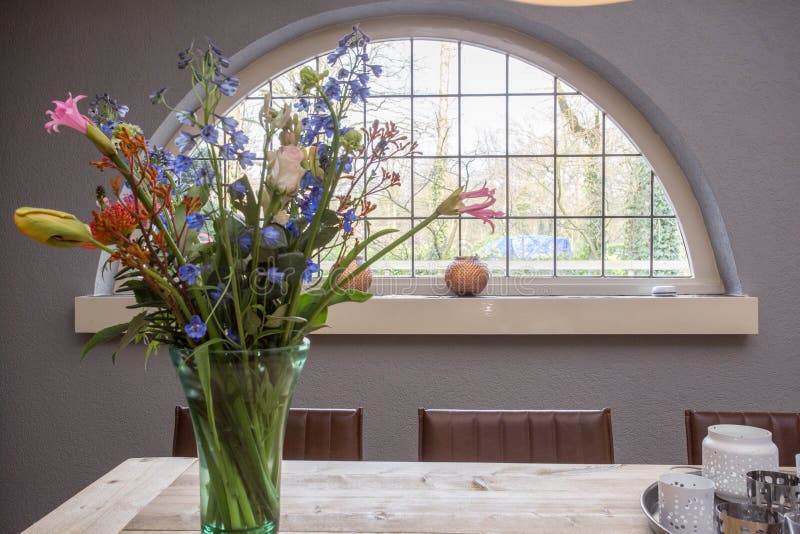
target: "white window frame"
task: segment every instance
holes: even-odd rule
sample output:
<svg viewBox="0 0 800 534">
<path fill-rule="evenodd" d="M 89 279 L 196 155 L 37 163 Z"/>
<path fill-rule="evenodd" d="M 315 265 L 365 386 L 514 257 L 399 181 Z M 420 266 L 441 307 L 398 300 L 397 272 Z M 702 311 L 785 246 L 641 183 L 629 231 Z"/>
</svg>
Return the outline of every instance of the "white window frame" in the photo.
<svg viewBox="0 0 800 534">
<path fill-rule="evenodd" d="M 687 256 L 693 274 L 689 277 L 497 277 L 492 279 L 485 294 L 498 296 L 513 295 L 537 296 L 548 295 L 649 295 L 654 286 L 675 285 L 678 294 L 711 295 L 725 292 L 702 214 L 689 182 L 669 150 L 649 123 L 623 95 L 590 69 L 560 50 L 530 36 L 488 24 L 448 17 L 418 17 L 398 16 L 362 20 L 362 27 L 375 40 L 408 38 L 454 40 L 486 47 L 528 61 L 570 84 L 612 118 L 636 145 L 661 182 L 673 206 L 684 240 Z M 222 99 L 221 108 L 230 110 L 269 80 L 297 65 L 327 52 L 343 33 L 347 33 L 349 26 L 337 25 L 304 35 L 261 56 L 238 72 L 241 81 L 237 97 Z M 436 277 L 377 277 L 372 289 L 376 295 L 443 295 L 443 281 Z M 177 134 L 178 127 L 174 125 L 170 138 Z"/>
<path fill-rule="evenodd" d="M 376 294 L 392 293 L 361 304 L 335 306 L 328 320 L 331 328 L 319 331 L 324 334 L 758 334 L 758 298 L 743 296 L 728 296 L 719 273 L 703 215 L 688 180 L 671 153 L 649 122 L 623 95 L 593 71 L 564 52 L 536 38 L 487 23 L 450 17 L 426 16 L 383 17 L 363 20 L 361 25 L 375 40 L 416 38 L 462 41 L 501 51 L 531 63 L 566 81 L 608 114 L 634 142 L 666 189 L 682 232 L 692 273 L 690 278 L 538 278 L 525 281 L 529 296 L 510 296 L 497 280 L 488 291 L 496 296 L 473 298 L 416 297 L 417 293 L 443 295 L 443 281 L 435 279 L 376 278 L 373 288 Z M 272 77 L 328 50 L 351 26 L 340 23 L 303 35 L 264 53 L 237 72 L 241 80 L 238 98 L 223 99 L 222 109 L 230 109 Z M 131 317 L 132 295 L 76 297 L 75 332 L 93 332 Z M 165 144 L 176 135 L 181 125 L 170 115 L 152 137 L 157 144 Z M 675 285 L 680 296 L 670 298 L 649 296 L 654 285 Z M 180 105 L 191 106 L 191 94 Z"/>
</svg>

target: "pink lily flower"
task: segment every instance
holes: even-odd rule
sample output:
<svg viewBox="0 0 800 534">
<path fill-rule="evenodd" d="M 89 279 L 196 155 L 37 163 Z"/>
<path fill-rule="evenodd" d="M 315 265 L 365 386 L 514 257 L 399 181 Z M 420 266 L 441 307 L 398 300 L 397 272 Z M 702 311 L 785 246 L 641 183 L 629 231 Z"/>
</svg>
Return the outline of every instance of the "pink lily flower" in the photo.
<svg viewBox="0 0 800 534">
<path fill-rule="evenodd" d="M 505 216 L 504 212 L 488 209 L 496 203 L 495 189 L 490 189 L 484 186 L 483 188 L 468 192 L 463 192 L 459 194 L 457 207 L 459 214 L 466 214 L 481 219 L 485 224 L 488 223 L 494 233 L 495 227 L 492 219 Z M 480 198 L 484 200 L 475 204 L 466 205 L 462 202 L 467 199 L 477 199 Z"/>
<path fill-rule="evenodd" d="M 86 135 L 88 125 L 91 124 L 91 120 L 80 113 L 77 107 L 77 102 L 87 97 L 84 95 L 79 95 L 73 98 L 70 92 L 66 101 L 51 101 L 56 105 L 55 109 L 46 111 L 46 114 L 52 119 L 44 125 L 48 133 L 59 132 L 59 126 L 66 126 L 74 129 Z"/>
</svg>

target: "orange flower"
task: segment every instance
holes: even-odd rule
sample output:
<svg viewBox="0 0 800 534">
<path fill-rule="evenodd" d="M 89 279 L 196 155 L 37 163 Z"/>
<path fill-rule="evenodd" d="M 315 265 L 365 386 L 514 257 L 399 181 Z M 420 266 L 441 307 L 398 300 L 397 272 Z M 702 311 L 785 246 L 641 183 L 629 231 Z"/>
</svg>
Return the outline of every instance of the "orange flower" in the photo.
<svg viewBox="0 0 800 534">
<path fill-rule="evenodd" d="M 101 211 L 92 213 L 93 219 L 90 225 L 91 232 L 95 240 L 107 245 L 117 243 L 120 238 L 127 237 L 133 232 L 137 225 L 138 221 L 135 215 L 135 206 L 133 201 L 127 201 L 125 202 L 118 202 L 109 205 Z"/>
</svg>

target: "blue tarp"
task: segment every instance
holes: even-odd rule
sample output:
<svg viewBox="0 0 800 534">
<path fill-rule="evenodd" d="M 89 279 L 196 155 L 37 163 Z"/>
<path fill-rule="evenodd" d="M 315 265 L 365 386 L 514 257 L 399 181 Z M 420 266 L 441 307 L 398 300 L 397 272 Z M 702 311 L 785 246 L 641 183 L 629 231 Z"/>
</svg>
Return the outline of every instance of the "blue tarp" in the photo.
<svg viewBox="0 0 800 534">
<path fill-rule="evenodd" d="M 545 256 L 553 256 L 553 235 L 528 234 L 511 237 L 508 241 L 509 249 L 509 259 L 516 260 L 530 260 Z M 490 241 L 481 246 L 477 251 L 478 255 L 484 258 L 505 256 L 506 238 L 498 238 Z M 570 256 L 572 252 L 570 239 L 556 236 L 556 249 L 558 254 Z"/>
</svg>

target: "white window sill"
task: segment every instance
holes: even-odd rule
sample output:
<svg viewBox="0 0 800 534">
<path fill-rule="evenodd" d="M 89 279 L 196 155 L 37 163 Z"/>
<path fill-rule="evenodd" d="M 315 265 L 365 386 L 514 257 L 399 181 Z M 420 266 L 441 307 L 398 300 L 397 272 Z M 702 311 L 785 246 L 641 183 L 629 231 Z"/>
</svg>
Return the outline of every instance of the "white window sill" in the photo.
<svg viewBox="0 0 800 534">
<path fill-rule="evenodd" d="M 753 296 L 685 296 L 663 297 L 641 296 L 499 297 L 468 297 L 387 296 L 375 297 L 364 303 L 347 303 L 333 306 L 329 313 L 329 328 L 319 330 L 318 334 L 417 334 L 432 335 L 621 334 L 738 334 L 753 335 L 758 333 L 758 299 Z M 129 320 L 135 313 L 125 307 L 135 303 L 131 295 L 101 297 L 81 296 L 75 299 L 75 333 L 94 333 L 103 328 Z"/>
</svg>

